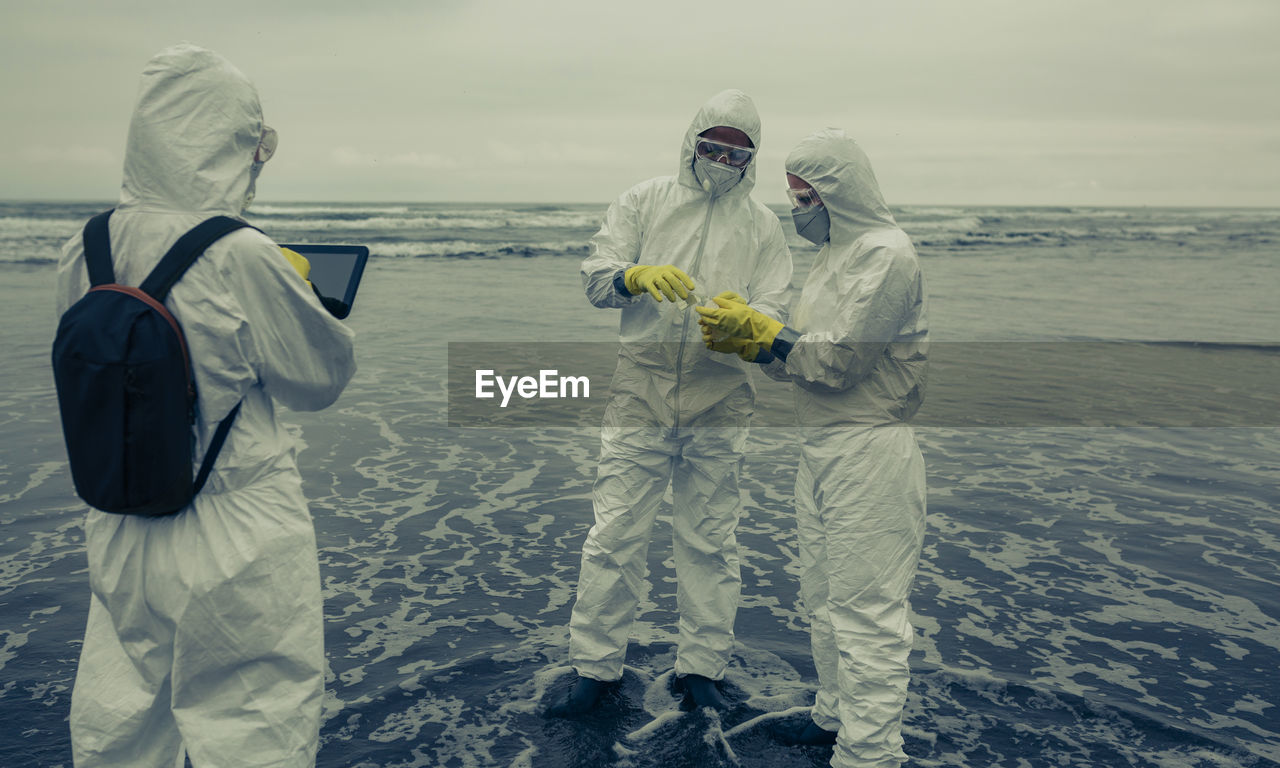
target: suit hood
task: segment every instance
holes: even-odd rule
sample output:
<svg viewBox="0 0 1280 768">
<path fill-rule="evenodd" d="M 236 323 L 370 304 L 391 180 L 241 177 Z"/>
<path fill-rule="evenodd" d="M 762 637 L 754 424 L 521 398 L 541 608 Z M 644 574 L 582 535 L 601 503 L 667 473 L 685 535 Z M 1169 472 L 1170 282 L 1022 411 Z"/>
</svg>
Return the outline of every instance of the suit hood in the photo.
<svg viewBox="0 0 1280 768">
<path fill-rule="evenodd" d="M 827 210 L 831 221 L 831 241 L 833 245 L 848 244 L 872 229 L 897 228 L 897 224 L 883 198 L 868 158 L 854 140 L 839 129 L 824 129 L 802 140 L 784 161 L 786 171 L 804 180 L 816 190 Z"/>
<path fill-rule="evenodd" d="M 751 98 L 738 89 L 728 89 L 713 96 L 699 109 L 685 135 L 680 154 L 680 162 L 677 176 L 680 184 L 702 189 L 693 172 L 694 146 L 699 134 L 713 127 L 726 126 L 743 131 L 750 139 L 756 154 L 746 168 L 742 178 L 727 195 L 747 195 L 754 187 L 756 161 L 761 145 L 761 125 L 759 115 Z"/>
<path fill-rule="evenodd" d="M 250 170 L 264 124 L 257 91 L 241 72 L 219 54 L 184 42 L 159 53 L 145 65 L 126 145 L 121 205 L 169 211 L 240 215 L 250 183 Z"/>
</svg>

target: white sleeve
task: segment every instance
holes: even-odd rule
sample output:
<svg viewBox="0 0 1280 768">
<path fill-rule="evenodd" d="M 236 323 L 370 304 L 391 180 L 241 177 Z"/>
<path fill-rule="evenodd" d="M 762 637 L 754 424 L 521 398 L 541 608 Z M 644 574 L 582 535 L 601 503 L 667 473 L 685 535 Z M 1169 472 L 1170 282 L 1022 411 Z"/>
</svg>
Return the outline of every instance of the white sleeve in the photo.
<svg viewBox="0 0 1280 768">
<path fill-rule="evenodd" d="M 292 410 L 311 411 L 323 409 L 335 401 L 355 372 L 353 345 L 354 333 L 325 310 L 315 295 L 275 245 L 257 234 L 245 232 L 254 238 L 231 236 L 234 257 L 226 261 L 223 276 L 247 318 L 251 362 L 267 394 Z"/>
<path fill-rule="evenodd" d="M 790 286 L 793 269 L 791 256 L 780 224 L 776 216 L 766 209 L 767 217 L 763 222 L 764 231 L 757 267 L 749 279 L 746 298 L 749 305 L 758 311 L 781 322 L 786 322 L 791 290 Z"/>
<path fill-rule="evenodd" d="M 887 345 L 895 339 L 906 319 L 911 303 L 911 291 L 919 272 L 916 260 L 889 247 L 881 246 L 873 249 L 861 259 L 858 272 L 830 310 L 835 319 L 828 330 L 803 334 L 795 342 L 786 360 L 786 370 L 797 384 L 830 391 L 847 390 L 869 376 L 882 359 Z"/>
<path fill-rule="evenodd" d="M 639 223 L 638 197 L 636 188 L 631 188 L 611 204 L 600 229 L 589 241 L 590 254 L 581 264 L 581 278 L 587 298 L 594 306 L 604 308 L 621 308 L 639 301 L 642 296 L 619 292 L 615 279 L 619 273 L 636 264 L 640 253 L 643 230 Z"/>
</svg>

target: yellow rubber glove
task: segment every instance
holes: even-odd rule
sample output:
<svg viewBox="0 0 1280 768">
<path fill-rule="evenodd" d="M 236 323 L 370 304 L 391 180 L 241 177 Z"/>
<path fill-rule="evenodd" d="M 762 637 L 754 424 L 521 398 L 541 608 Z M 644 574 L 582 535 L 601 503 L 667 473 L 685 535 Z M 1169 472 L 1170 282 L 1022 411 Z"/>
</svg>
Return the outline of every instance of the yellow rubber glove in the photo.
<svg viewBox="0 0 1280 768">
<path fill-rule="evenodd" d="M 752 341 L 738 338 L 731 338 L 716 340 L 713 333 L 707 326 L 703 325 L 701 329 L 704 344 L 710 350 L 723 353 L 736 354 L 745 361 L 754 362 L 759 354 L 760 345 Z"/>
<path fill-rule="evenodd" d="M 709 328 L 713 336 L 722 339 L 737 338 L 753 342 L 766 350 L 770 348 L 779 331 L 784 327 L 783 323 L 767 316 L 750 307 L 735 294 L 729 295 L 727 291 L 713 298 L 718 308 L 694 307 L 700 316 L 699 322 L 705 328 Z"/>
<path fill-rule="evenodd" d="M 727 339 L 728 334 L 722 331 L 713 330 L 708 326 L 705 317 L 699 317 L 698 321 L 702 328 L 704 340 L 719 341 Z M 745 304 L 746 300 L 734 291 L 723 291 L 715 297 L 713 297 L 713 301 L 720 299 Z M 705 306 L 706 302 L 698 302 L 698 304 Z M 708 309 L 715 309 L 714 306 Z"/>
<path fill-rule="evenodd" d="M 311 266 L 308 260 L 300 254 L 288 248 L 281 247 L 281 251 L 285 257 L 307 284 L 310 287 L 309 275 Z"/>
<path fill-rule="evenodd" d="M 624 274 L 624 282 L 628 291 L 635 295 L 647 291 L 656 301 L 661 302 L 664 295 L 670 302 L 686 298 L 695 287 L 694 281 L 679 269 L 672 265 L 653 266 L 647 265 L 638 265 L 627 269 Z"/>
</svg>

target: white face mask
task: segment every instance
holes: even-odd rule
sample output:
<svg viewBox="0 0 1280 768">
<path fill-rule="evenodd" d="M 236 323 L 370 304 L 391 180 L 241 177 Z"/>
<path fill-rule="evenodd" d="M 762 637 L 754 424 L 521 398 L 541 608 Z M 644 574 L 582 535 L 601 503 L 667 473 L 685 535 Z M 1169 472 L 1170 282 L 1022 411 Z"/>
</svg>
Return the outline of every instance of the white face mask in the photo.
<svg viewBox="0 0 1280 768">
<path fill-rule="evenodd" d="M 726 194 L 740 181 L 745 172 L 745 167 L 740 168 L 706 158 L 696 157 L 693 164 L 693 172 L 704 190 L 714 197 Z"/>
<path fill-rule="evenodd" d="M 815 244 L 821 246 L 830 239 L 830 220 L 828 210 L 822 205 L 817 205 L 805 211 L 799 211 L 793 208 L 792 214 L 794 225 L 798 235 Z"/>
</svg>

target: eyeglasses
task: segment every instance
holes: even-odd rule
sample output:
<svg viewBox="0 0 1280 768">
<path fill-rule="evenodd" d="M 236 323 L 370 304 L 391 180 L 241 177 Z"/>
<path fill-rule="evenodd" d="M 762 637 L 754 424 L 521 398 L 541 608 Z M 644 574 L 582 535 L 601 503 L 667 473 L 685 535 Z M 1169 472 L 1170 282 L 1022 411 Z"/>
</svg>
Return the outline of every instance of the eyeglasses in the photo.
<svg viewBox="0 0 1280 768">
<path fill-rule="evenodd" d="M 802 211 L 823 205 L 822 201 L 816 191 L 812 187 L 800 189 L 788 187 L 786 191 L 791 202 L 793 208 Z"/>
<path fill-rule="evenodd" d="M 274 129 L 264 125 L 261 135 L 260 142 L 255 152 L 254 161 L 264 163 L 271 159 L 275 152 L 278 146 L 278 134 Z"/>
<path fill-rule="evenodd" d="M 695 152 L 698 157 L 706 158 L 718 162 L 722 158 L 726 160 L 729 165 L 740 168 L 746 166 L 750 161 L 754 153 L 753 149 L 701 138 L 695 143 Z"/>
</svg>

